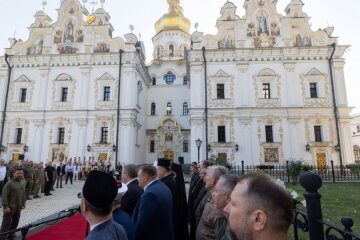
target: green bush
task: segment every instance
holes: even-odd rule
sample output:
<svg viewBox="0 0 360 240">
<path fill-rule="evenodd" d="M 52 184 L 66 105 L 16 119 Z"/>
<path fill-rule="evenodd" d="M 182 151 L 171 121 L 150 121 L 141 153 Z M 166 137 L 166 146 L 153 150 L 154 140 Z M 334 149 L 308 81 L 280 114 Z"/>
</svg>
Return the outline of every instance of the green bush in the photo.
<svg viewBox="0 0 360 240">
<path fill-rule="evenodd" d="M 288 169 L 290 177 L 291 177 L 291 181 L 295 184 L 297 184 L 300 174 L 307 171 L 311 171 L 313 168 L 310 166 L 306 164 L 302 164 L 304 163 L 300 161 L 290 161 L 289 164 L 289 169 Z"/>
<path fill-rule="evenodd" d="M 350 173 L 356 176 L 360 176 L 360 164 L 348 164 L 350 165 L 346 165 L 346 168 L 350 169 Z"/>
</svg>

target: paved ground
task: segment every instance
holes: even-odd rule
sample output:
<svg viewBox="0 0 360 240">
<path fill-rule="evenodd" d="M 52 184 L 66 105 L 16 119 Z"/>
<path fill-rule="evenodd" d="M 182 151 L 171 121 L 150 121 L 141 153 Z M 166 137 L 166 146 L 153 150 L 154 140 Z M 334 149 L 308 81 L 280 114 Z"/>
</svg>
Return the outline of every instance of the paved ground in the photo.
<svg viewBox="0 0 360 240">
<path fill-rule="evenodd" d="M 55 189 L 55 191 L 52 191 L 53 196 L 44 196 L 44 194 L 40 194 L 41 198 L 26 201 L 26 208 L 22 211 L 19 226 L 17 227 L 21 227 L 37 221 L 44 218 L 55 214 L 65 209 L 68 209 L 80 203 L 80 199 L 76 196 L 81 191 L 84 181 L 74 181 L 73 185 L 69 184 L 63 186 L 63 188 Z M 1 208 L 0 216 L 1 222 L 2 220 L 3 212 Z"/>
</svg>

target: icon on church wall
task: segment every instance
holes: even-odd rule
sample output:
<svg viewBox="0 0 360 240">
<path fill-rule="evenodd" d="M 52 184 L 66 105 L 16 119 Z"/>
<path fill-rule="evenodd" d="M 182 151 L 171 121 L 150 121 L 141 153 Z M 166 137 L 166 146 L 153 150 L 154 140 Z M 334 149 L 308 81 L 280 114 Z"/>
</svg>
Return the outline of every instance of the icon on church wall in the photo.
<svg viewBox="0 0 360 240">
<path fill-rule="evenodd" d="M 55 35 L 54 38 L 54 43 L 57 44 L 61 43 L 62 41 L 62 36 L 63 32 L 61 30 L 57 30 Z"/>
<path fill-rule="evenodd" d="M 268 29 L 267 20 L 263 13 L 261 14 L 257 17 L 258 25 L 258 35 L 262 35 L 260 34 L 264 33 L 268 35 L 269 33 Z"/>
<path fill-rule="evenodd" d="M 166 133 L 165 136 L 165 140 L 166 142 L 170 142 L 173 141 L 173 134 L 171 133 Z"/>
<path fill-rule="evenodd" d="M 60 45 L 59 44 L 58 49 L 59 53 L 62 54 L 73 54 L 77 53 L 78 48 L 76 48 L 70 45 L 64 45 L 66 46 Z"/>
<path fill-rule="evenodd" d="M 265 148 L 264 150 L 265 162 L 279 162 L 279 159 L 278 148 Z"/>
<path fill-rule="evenodd" d="M 83 31 L 81 30 L 77 30 L 76 33 L 76 42 L 80 42 L 79 43 L 83 42 L 84 38 Z"/>
<path fill-rule="evenodd" d="M 65 43 L 69 42 L 73 43 L 74 41 L 74 26 L 71 20 L 70 20 L 68 24 L 65 26 L 65 30 L 64 41 Z"/>
<path fill-rule="evenodd" d="M 297 47 L 304 46 L 311 46 L 311 39 L 305 36 L 300 35 L 302 34 L 297 34 L 295 38 L 295 41 L 294 46 L 299 46 Z"/>
<path fill-rule="evenodd" d="M 247 36 L 250 37 L 256 36 L 256 31 L 255 27 L 253 23 L 249 23 L 248 26 L 247 32 Z"/>
<path fill-rule="evenodd" d="M 109 52 L 110 50 L 107 44 L 108 43 L 102 42 L 98 42 L 94 49 L 94 53 L 102 53 Z"/>
<path fill-rule="evenodd" d="M 43 39 L 40 39 L 36 41 L 31 47 L 27 48 L 27 55 L 38 55 L 42 53 L 43 41 Z"/>
<path fill-rule="evenodd" d="M 280 34 L 280 29 L 277 24 L 278 23 L 273 22 L 272 24 L 271 22 L 271 35 L 274 36 L 279 36 Z"/>
</svg>

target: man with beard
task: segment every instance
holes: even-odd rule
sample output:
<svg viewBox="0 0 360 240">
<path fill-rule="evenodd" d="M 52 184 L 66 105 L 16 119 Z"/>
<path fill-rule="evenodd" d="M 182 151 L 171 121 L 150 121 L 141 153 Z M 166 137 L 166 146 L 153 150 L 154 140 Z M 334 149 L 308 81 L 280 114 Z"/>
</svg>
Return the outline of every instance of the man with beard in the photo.
<svg viewBox="0 0 360 240">
<path fill-rule="evenodd" d="M 23 170 L 20 168 L 16 168 L 13 177 L 10 181 L 5 184 L 2 195 L 2 199 L 3 211 L 4 213 L 0 233 L 8 232 L 17 228 L 20 218 L 21 210 L 25 208 L 26 196 L 26 183 L 24 179 Z M 8 239 L 16 239 L 15 233 L 11 233 L 13 234 L 9 234 Z M 6 239 L 6 236 L 2 236 L 0 239 Z"/>
<path fill-rule="evenodd" d="M 224 211 L 228 216 L 229 225 L 232 237 L 233 240 L 246 240 L 250 239 L 255 240 L 287 240 L 287 231 L 293 219 L 292 203 L 292 199 L 288 192 L 282 187 L 271 177 L 269 175 L 256 173 L 251 173 L 241 177 L 231 195 L 231 202 L 225 207 Z"/>
<path fill-rule="evenodd" d="M 168 187 L 171 192 L 172 196 L 172 203 L 173 201 L 172 212 L 173 225 L 174 233 L 174 239 L 177 240 L 183 240 L 185 239 L 181 238 L 182 235 L 179 222 L 180 211 L 184 211 L 180 207 L 179 195 L 176 182 L 172 173 L 170 169 L 170 160 L 163 158 L 159 158 L 157 162 L 157 175 L 160 180 Z"/>
</svg>

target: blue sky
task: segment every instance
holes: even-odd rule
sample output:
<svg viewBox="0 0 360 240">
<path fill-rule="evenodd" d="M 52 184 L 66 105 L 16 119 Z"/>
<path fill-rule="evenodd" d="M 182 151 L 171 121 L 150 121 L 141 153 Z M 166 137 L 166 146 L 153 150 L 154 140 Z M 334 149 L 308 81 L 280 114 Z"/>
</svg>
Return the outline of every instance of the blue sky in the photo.
<svg viewBox="0 0 360 240">
<path fill-rule="evenodd" d="M 357 72 L 360 67 L 360 32 L 359 34 L 360 15 L 358 11 L 360 8 L 360 0 L 302 0 L 305 5 L 303 10 L 311 17 L 310 21 L 313 30 L 322 29 L 328 26 L 335 26 L 334 36 L 339 36 L 339 44 L 344 45 L 352 45 L 345 55 L 346 60 L 345 71 L 345 75 L 349 106 L 356 107 L 352 113 L 360 113 L 360 80 Z M 167 0 L 106 0 L 104 4 L 104 9 L 108 12 L 111 17 L 111 22 L 115 30 L 113 36 L 122 36 L 130 31 L 129 26 L 131 23 L 135 28 L 134 33 L 138 34 L 141 33 L 141 38 L 145 43 L 147 54 L 147 61 L 151 61 L 152 49 L 152 44 L 151 39 L 155 33 L 154 24 L 168 9 Z M 36 11 L 42 9 L 42 0 L 1 0 L 0 15 L 0 56 L 4 53 L 4 48 L 9 47 L 8 38 L 15 36 L 19 39 L 26 41 L 28 38 L 28 28 L 34 21 L 34 15 Z M 193 25 L 197 22 L 199 23 L 198 30 L 205 33 L 216 34 L 215 22 L 220 13 L 220 9 L 227 0 L 181 0 L 181 5 L 184 9 L 184 14 L 192 21 L 192 27 L 191 32 L 194 31 Z M 60 0 L 48 0 L 44 10 L 54 21 L 58 18 L 56 9 L 60 7 Z M 243 4 L 244 0 L 237 0 L 233 1 L 237 7 L 237 14 L 242 17 L 244 14 Z M 283 14 L 286 7 L 290 0 L 278 0 L 278 12 Z M 87 2 L 87 7 L 90 12 L 93 7 Z"/>
</svg>

